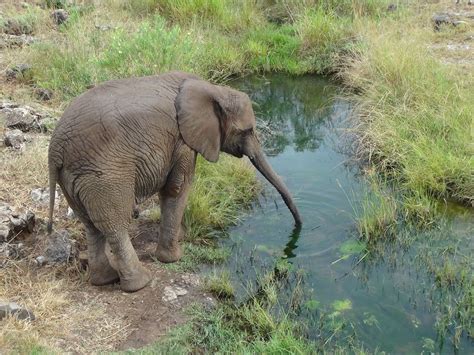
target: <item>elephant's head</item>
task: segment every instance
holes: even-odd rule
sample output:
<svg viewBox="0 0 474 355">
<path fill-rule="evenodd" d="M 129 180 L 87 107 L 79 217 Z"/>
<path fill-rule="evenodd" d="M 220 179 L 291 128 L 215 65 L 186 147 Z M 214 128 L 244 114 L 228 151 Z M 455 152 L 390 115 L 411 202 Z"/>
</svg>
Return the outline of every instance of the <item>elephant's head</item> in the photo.
<svg viewBox="0 0 474 355">
<path fill-rule="evenodd" d="M 286 186 L 270 166 L 265 157 L 256 134 L 256 122 L 250 99 L 246 94 L 227 87 L 217 86 L 202 80 L 188 79 L 183 82 L 176 100 L 176 105 L 179 129 L 186 144 L 201 154 L 209 161 L 216 162 L 219 156 L 219 152 L 223 151 L 239 158 L 246 155 L 252 163 L 262 174 L 279 192 L 292 214 L 298 226 L 302 223 L 300 215 Z"/>
</svg>

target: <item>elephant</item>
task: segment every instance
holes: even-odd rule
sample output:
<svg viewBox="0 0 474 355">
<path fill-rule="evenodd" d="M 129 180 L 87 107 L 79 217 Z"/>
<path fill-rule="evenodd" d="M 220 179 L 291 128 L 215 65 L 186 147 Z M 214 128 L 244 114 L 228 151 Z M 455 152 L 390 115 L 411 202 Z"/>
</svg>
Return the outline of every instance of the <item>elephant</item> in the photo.
<svg viewBox="0 0 474 355">
<path fill-rule="evenodd" d="M 158 75 L 108 81 L 90 89 L 72 101 L 60 119 L 52 135 L 48 152 L 50 198 L 48 232 L 52 232 L 52 226 L 56 183 L 60 186 L 67 202 L 85 227 L 91 284 L 99 286 L 119 282 L 122 291 L 133 292 L 146 286 L 151 279 L 151 274 L 139 260 L 128 235 L 128 231 L 135 202 L 159 193 L 161 214 L 156 258 L 163 263 L 176 262 L 182 255 L 180 240 L 183 236 L 182 220 L 195 169 L 197 152 L 210 162 L 216 162 L 221 151 L 240 158 L 245 155 L 262 174 L 278 191 L 291 212 L 297 226 L 303 222 L 288 189 L 266 160 L 256 133 L 256 123 L 251 101 L 246 94 L 231 88 L 212 84 L 195 75 L 182 72 L 170 72 Z"/>
</svg>

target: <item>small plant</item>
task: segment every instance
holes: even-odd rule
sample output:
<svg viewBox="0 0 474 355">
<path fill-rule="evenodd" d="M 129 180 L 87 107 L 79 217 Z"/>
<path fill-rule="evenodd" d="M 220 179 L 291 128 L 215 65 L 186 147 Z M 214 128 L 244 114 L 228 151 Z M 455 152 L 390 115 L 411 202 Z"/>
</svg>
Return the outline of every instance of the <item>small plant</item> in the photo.
<svg viewBox="0 0 474 355">
<path fill-rule="evenodd" d="M 219 299 L 229 299 L 234 297 L 234 289 L 230 277 L 230 273 L 227 271 L 219 272 L 219 274 L 215 271 L 206 278 L 204 289 Z"/>
</svg>

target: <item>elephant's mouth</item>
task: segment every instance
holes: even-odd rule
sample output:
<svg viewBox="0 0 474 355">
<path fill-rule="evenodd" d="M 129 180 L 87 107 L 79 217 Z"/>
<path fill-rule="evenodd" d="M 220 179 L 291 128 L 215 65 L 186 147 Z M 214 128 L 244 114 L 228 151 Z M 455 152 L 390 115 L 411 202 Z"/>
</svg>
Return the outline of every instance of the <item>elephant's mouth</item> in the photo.
<svg viewBox="0 0 474 355">
<path fill-rule="evenodd" d="M 293 216 L 296 225 L 299 226 L 302 224 L 302 220 L 298 210 L 289 191 L 279 176 L 275 172 L 267 161 L 261 149 L 257 149 L 257 152 L 254 154 L 247 154 L 249 158 L 252 163 L 256 168 L 276 189 L 280 194 Z"/>
</svg>

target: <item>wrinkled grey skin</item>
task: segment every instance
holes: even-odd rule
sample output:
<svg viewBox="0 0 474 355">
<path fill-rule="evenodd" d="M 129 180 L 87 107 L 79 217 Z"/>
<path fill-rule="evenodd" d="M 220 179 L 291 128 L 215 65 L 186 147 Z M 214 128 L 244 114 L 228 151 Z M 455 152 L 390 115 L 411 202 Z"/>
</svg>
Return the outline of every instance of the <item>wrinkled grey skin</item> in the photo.
<svg viewBox="0 0 474 355">
<path fill-rule="evenodd" d="M 53 134 L 49 149 L 50 199 L 50 232 L 54 205 L 55 184 L 59 184 L 69 204 L 86 228 L 89 262 L 92 285 L 104 285 L 120 280 L 122 290 L 131 292 L 143 288 L 150 280 L 150 273 L 139 261 L 128 235 L 134 202 L 159 192 L 161 219 L 156 256 L 161 262 L 175 262 L 183 255 L 179 242 L 183 234 L 181 223 L 194 172 L 197 152 L 210 161 L 217 161 L 220 150 L 240 158 L 246 154 L 254 165 L 279 191 L 294 217 L 296 224 L 301 225 L 301 218 L 288 190 L 266 161 L 255 134 L 255 118 L 248 95 L 229 88 L 213 85 L 191 74 L 172 72 L 163 75 L 112 81 L 107 82 L 88 91 L 74 100 L 64 113 Z"/>
</svg>

